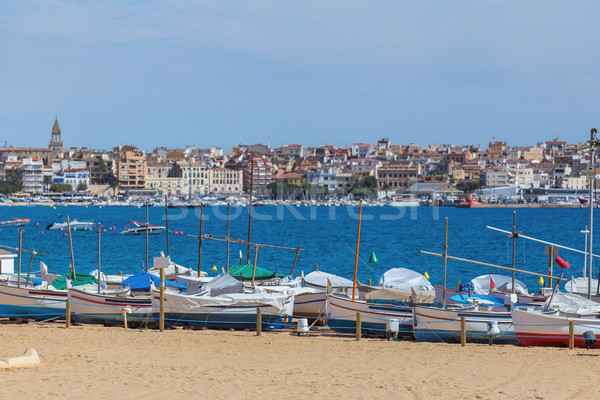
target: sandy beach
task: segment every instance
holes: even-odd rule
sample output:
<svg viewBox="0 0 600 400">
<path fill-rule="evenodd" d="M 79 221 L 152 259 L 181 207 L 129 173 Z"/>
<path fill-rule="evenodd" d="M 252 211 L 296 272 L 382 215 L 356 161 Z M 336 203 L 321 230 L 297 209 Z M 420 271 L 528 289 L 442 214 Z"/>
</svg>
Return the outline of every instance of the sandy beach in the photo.
<svg viewBox="0 0 600 400">
<path fill-rule="evenodd" d="M 86 325 L 66 329 L 62 323 L 40 323 L 18 324 L 2 322 L 0 326 L 0 357 L 21 355 L 28 347 L 34 347 L 42 358 L 42 366 L 1 371 L 0 399 L 64 398 L 69 399 L 104 398 L 137 399 L 179 398 L 244 399 L 307 399 L 318 398 L 373 399 L 589 399 L 598 395 L 599 351 L 593 351 L 496 345 L 492 346 L 469 344 L 463 348 L 458 345 L 364 339 L 358 342 L 352 337 L 323 332 L 299 337 L 290 332 L 265 332 L 259 337 L 252 331 L 228 331 L 172 329 L 161 333 L 156 330 L 127 330 L 123 328 Z"/>
</svg>

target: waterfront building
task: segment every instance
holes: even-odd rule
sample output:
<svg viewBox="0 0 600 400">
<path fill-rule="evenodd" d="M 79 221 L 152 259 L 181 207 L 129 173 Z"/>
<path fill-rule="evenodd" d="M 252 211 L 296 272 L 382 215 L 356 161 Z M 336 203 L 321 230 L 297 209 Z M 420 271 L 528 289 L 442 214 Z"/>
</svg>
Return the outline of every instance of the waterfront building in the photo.
<svg viewBox="0 0 600 400">
<path fill-rule="evenodd" d="M 211 168 L 208 172 L 208 193 L 241 193 L 243 189 L 243 171 L 223 168 Z"/>
<path fill-rule="evenodd" d="M 128 191 L 134 189 L 145 189 L 146 167 L 146 158 L 144 153 L 140 151 L 128 150 L 127 149 L 119 162 L 118 169 L 118 178 L 121 189 Z"/>
<path fill-rule="evenodd" d="M 22 161 L 22 163 L 23 192 L 31 194 L 39 194 L 43 192 L 43 162 L 30 158 L 24 158 Z"/>
<path fill-rule="evenodd" d="M 386 188 L 397 189 L 405 189 L 418 180 L 419 174 L 419 168 L 415 166 L 412 166 L 410 162 L 395 162 L 378 168 L 376 177 L 377 179 L 377 188 L 382 189 Z"/>
</svg>

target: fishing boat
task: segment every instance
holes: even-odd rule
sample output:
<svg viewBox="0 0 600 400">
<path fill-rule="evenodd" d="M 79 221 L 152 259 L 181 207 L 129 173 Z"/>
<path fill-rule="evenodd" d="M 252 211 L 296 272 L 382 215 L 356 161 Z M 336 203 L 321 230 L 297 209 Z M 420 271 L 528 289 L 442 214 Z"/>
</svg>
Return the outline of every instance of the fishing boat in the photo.
<svg viewBox="0 0 600 400">
<path fill-rule="evenodd" d="M 512 310 L 512 316 L 515 327 L 515 333 L 520 343 L 529 346 L 546 346 L 567 347 L 569 340 L 569 327 L 571 320 L 573 323 L 575 347 L 600 347 L 600 343 L 596 343 L 591 346 L 585 344 L 585 339 L 600 338 L 600 304 L 573 293 L 555 293 L 547 302 L 543 310 L 528 310 L 518 309 Z"/>
<path fill-rule="evenodd" d="M 487 343 L 492 336 L 494 342 L 505 344 L 517 344 L 510 311 L 493 311 L 491 306 L 472 305 L 464 307 L 456 306 L 444 308 L 418 305 L 413 305 L 415 323 L 414 328 L 414 335 L 417 340 L 425 342 L 461 342 L 461 317 L 465 317 L 466 338 L 468 342 Z"/>
<path fill-rule="evenodd" d="M 73 220 L 74 221 L 70 221 L 70 226 L 71 231 L 90 231 L 93 227 L 94 222 L 89 222 Z M 68 231 L 68 226 L 69 224 L 66 222 L 55 222 L 50 224 L 45 228 L 48 230 Z"/>
<path fill-rule="evenodd" d="M 4 284 L 0 284 L 0 317 L 7 318 L 18 318 L 47 319 L 60 317 L 65 315 L 67 292 L 67 286 L 71 285 L 84 287 L 89 290 L 97 288 L 94 278 L 86 274 L 76 274 L 76 280 L 72 281 L 65 275 L 61 276 L 53 281 L 51 285 L 46 282 L 42 282 L 42 285 L 35 285 L 28 283 L 17 285 L 12 283 Z"/>
<path fill-rule="evenodd" d="M 361 332 L 363 335 L 376 336 L 386 336 L 386 326 L 388 322 L 393 320 L 398 322 L 399 326 L 399 335 L 406 336 L 412 335 L 413 321 L 413 313 L 410 301 L 376 300 L 353 300 L 350 298 L 333 294 L 328 294 L 326 302 L 327 321 L 329 328 L 336 332 L 353 334 L 356 333 L 357 322 L 357 313 L 361 314 Z"/>
<path fill-rule="evenodd" d="M 159 234 L 165 230 L 165 226 L 158 226 L 150 224 L 147 224 L 143 222 L 138 222 L 131 219 L 120 234 L 129 235 L 141 235 L 146 234 L 146 232 L 150 235 Z"/>
<path fill-rule="evenodd" d="M 15 218 L 5 221 L 0 221 L 0 226 L 11 227 L 25 226 L 26 225 L 30 222 L 30 218 L 25 219 L 19 218 Z"/>
<path fill-rule="evenodd" d="M 257 317 L 257 308 L 261 308 L 262 329 L 280 329 L 286 326 L 285 317 L 291 316 L 293 311 L 294 297 L 293 293 L 234 293 L 212 296 L 207 294 L 193 295 L 186 295 L 164 292 L 165 306 L 164 318 L 166 326 L 185 326 L 227 329 L 252 329 L 256 327 Z M 160 291 L 152 289 L 152 304 L 154 317 L 158 322 L 159 318 Z"/>
<path fill-rule="evenodd" d="M 152 313 L 151 297 L 149 295 L 137 294 L 128 289 L 123 289 L 116 291 L 96 293 L 93 291 L 85 291 L 74 288 L 70 288 L 67 293 L 71 304 L 71 311 L 72 319 L 77 322 L 86 323 L 110 325 L 123 325 L 126 317 L 128 327 L 147 327 L 151 328 L 156 326 Z"/>
</svg>

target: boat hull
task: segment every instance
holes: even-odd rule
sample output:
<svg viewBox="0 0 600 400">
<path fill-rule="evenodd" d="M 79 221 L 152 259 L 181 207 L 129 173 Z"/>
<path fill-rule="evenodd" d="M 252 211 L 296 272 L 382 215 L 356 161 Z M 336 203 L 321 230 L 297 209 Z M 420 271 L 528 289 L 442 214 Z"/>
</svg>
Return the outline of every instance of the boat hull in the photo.
<svg viewBox="0 0 600 400">
<path fill-rule="evenodd" d="M 415 321 L 414 335 L 417 340 L 425 342 L 441 342 L 452 343 L 461 341 L 461 317 L 465 317 L 466 338 L 468 342 L 483 343 L 488 343 L 491 337 L 488 333 L 490 323 L 497 323 L 500 333 L 492 336 L 493 342 L 504 344 L 516 344 L 517 340 L 514 331 L 510 312 L 503 312 L 481 311 L 476 307 L 440 308 L 414 305 L 413 309 Z"/>
<path fill-rule="evenodd" d="M 186 326 L 222 329 L 256 329 L 257 323 L 257 309 L 261 308 L 261 326 L 262 330 L 280 329 L 285 328 L 289 322 L 284 321 L 285 314 L 290 315 L 293 309 L 294 296 L 283 295 L 279 296 L 278 305 L 267 303 L 263 301 L 230 300 L 234 295 L 224 295 L 220 300 L 220 296 L 199 298 L 183 295 L 165 293 L 165 326 Z M 156 291 L 152 293 L 153 314 L 154 319 L 158 322 L 160 317 L 159 312 L 160 297 Z M 228 299 L 222 301 L 222 298 Z"/>
<path fill-rule="evenodd" d="M 512 310 L 512 317 L 515 324 L 515 333 L 518 340 L 521 344 L 528 346 L 559 347 L 568 347 L 569 343 L 569 321 L 574 321 L 574 343 L 575 347 L 586 347 L 583 338 L 583 332 L 592 331 L 597 339 L 596 343 L 591 347 L 600 348 L 600 319 L 592 318 L 577 318 L 562 316 L 555 314 L 546 314 L 539 311 L 532 311 Z"/>
<path fill-rule="evenodd" d="M 316 293 L 305 293 L 297 294 L 294 301 L 293 313 L 295 317 L 302 317 L 317 318 L 325 316 L 327 292 L 318 292 Z"/>
<path fill-rule="evenodd" d="M 0 285 L 0 317 L 7 318 L 20 318 L 39 319 L 41 320 L 53 318 L 64 317 L 66 310 L 66 303 L 67 295 L 66 291 L 56 291 L 44 289 L 38 289 L 30 287 L 20 287 L 9 285 Z"/>
<path fill-rule="evenodd" d="M 151 328 L 156 326 L 152 313 L 151 296 L 121 296 L 82 292 L 77 290 L 69 289 L 68 294 L 71 304 L 71 315 L 73 320 L 82 323 L 101 324 L 115 326 L 124 325 L 124 317 L 123 313 L 124 309 L 128 311 L 126 315 L 128 327 L 147 327 Z"/>
<path fill-rule="evenodd" d="M 330 329 L 340 333 L 347 333 L 352 334 L 356 333 L 356 317 L 357 313 L 361 313 L 361 334 L 366 335 L 383 337 L 387 335 L 386 328 L 387 321 L 396 319 L 399 323 L 399 335 L 404 336 L 412 336 L 413 321 L 412 314 L 412 308 L 408 306 L 391 305 L 365 302 L 360 300 L 353 300 L 333 295 L 327 297 L 327 322 Z"/>
</svg>

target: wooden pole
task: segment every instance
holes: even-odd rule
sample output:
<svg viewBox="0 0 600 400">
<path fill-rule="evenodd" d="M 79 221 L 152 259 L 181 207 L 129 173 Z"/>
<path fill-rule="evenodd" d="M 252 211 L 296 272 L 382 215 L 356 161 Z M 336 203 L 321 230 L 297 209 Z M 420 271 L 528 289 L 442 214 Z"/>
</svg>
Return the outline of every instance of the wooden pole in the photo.
<svg viewBox="0 0 600 400">
<path fill-rule="evenodd" d="M 293 266 L 290 275 L 293 276 L 294 274 L 295 268 L 297 263 L 298 257 L 300 251 L 300 247 L 298 246 L 296 250 L 296 253 Z"/>
<path fill-rule="evenodd" d="M 99 294 L 101 291 L 101 230 L 100 225 L 99 223 L 97 232 L 98 238 L 98 251 L 97 270 L 97 293 Z"/>
<path fill-rule="evenodd" d="M 357 235 L 354 270 L 353 283 L 352 298 L 353 302 L 355 300 L 355 296 L 357 280 L 357 270 L 359 253 L 360 235 L 361 228 L 362 208 L 362 200 L 360 201 L 359 210 L 359 215 Z"/>
<path fill-rule="evenodd" d="M 443 303 L 443 308 L 446 308 L 446 297 L 447 275 L 447 265 L 448 253 L 447 255 L 448 247 L 448 217 L 446 217 L 445 220 L 445 235 L 443 251 L 444 250 L 443 258 L 444 256 L 443 271 L 443 300 L 442 305 Z"/>
<path fill-rule="evenodd" d="M 251 284 L 254 286 L 255 276 L 257 262 L 257 258 L 258 246 L 255 245 L 255 252 L 253 268 Z"/>
<path fill-rule="evenodd" d="M 570 350 L 573 350 L 574 348 L 574 322 L 573 320 L 569 320 L 569 343 L 568 345 Z"/>
<path fill-rule="evenodd" d="M 253 177 L 254 161 L 252 157 L 250 158 L 251 166 L 251 173 L 249 203 L 249 209 L 248 226 L 247 243 L 248 241 L 247 250 L 247 257 L 246 264 L 250 263 L 249 262 L 250 241 L 251 237 L 251 218 L 252 212 L 253 190 Z"/>
<path fill-rule="evenodd" d="M 554 251 L 554 247 L 552 246 L 551 246 L 549 248 L 548 254 L 549 252 L 549 270 L 548 274 L 550 277 L 548 280 L 548 287 L 552 287 L 553 264 Z"/>
<path fill-rule="evenodd" d="M 261 336 L 262 326 L 262 312 L 261 307 L 257 307 L 257 309 L 256 316 L 257 314 L 256 321 L 256 332 L 257 336 Z"/>
<path fill-rule="evenodd" d="M 359 341 L 361 340 L 362 326 L 361 318 L 361 314 L 362 313 L 358 312 L 356 314 L 356 340 Z"/>
<path fill-rule="evenodd" d="M 146 201 L 146 212 L 145 233 L 145 237 L 146 241 L 145 246 L 145 254 L 146 258 L 145 265 L 145 272 L 147 273 L 148 269 L 149 257 L 149 233 L 148 226 L 149 222 L 148 211 L 149 207 L 148 205 L 148 201 Z"/>
<path fill-rule="evenodd" d="M 449 259 L 485 266 L 506 270 L 513 271 L 513 269 L 508 267 L 500 266 L 492 264 L 481 262 L 466 259 L 458 257 L 450 256 L 448 254 L 447 258 Z M 536 276 L 540 276 L 549 278 L 549 276 L 545 274 L 536 273 L 519 269 L 514 269 L 515 272 L 527 274 Z M 425 254 L 431 255 L 439 257 L 443 257 L 443 254 L 439 254 L 421 250 L 420 253 Z M 456 286 L 460 286 L 460 281 L 458 281 Z M 558 278 L 560 282 L 563 278 Z"/>
<path fill-rule="evenodd" d="M 318 263 L 316 261 L 315 264 L 315 271 L 318 272 L 319 271 L 318 267 Z"/>
<path fill-rule="evenodd" d="M 74 257 L 72 241 L 72 237 L 70 223 L 70 218 L 71 217 L 67 216 L 67 220 L 68 234 L 70 250 L 71 262 L 71 268 L 72 280 L 76 282 L 76 270 L 74 261 Z"/>
<path fill-rule="evenodd" d="M 20 251 L 19 250 L 18 246 L 17 248 L 1 245 L 0 244 L 0 248 L 4 248 L 13 250 L 18 251 Z M 36 255 L 41 256 L 51 257 L 53 256 L 49 255 L 43 253 L 35 252 Z M 34 252 L 33 251 L 22 249 L 21 250 L 23 252 L 30 253 Z"/>
<path fill-rule="evenodd" d="M 229 273 L 229 261 L 230 241 L 230 205 L 228 202 L 227 209 L 227 236 L 226 253 L 227 251 L 226 258 L 226 272 Z"/>
<path fill-rule="evenodd" d="M 464 316 L 461 316 L 460 322 L 461 328 L 461 346 L 463 346 L 463 348 L 466 344 L 466 320 Z"/>
<path fill-rule="evenodd" d="M 66 328 L 70 328 L 71 324 L 71 304 L 70 299 L 67 298 L 66 303 Z"/>
<path fill-rule="evenodd" d="M 516 229 L 516 211 L 513 211 L 513 219 L 512 240 L 512 288 L 511 292 L 515 294 L 515 266 L 516 268 L 515 262 L 516 240 L 517 236 Z"/>
<path fill-rule="evenodd" d="M 122 314 L 124 323 L 124 327 L 127 331 L 128 328 L 127 315 L 127 310 L 124 306 L 122 309 Z"/>
<path fill-rule="evenodd" d="M 164 331 L 164 279 L 165 281 L 164 274 L 164 268 L 160 268 L 160 289 L 159 310 L 159 331 L 162 332 Z"/>
<path fill-rule="evenodd" d="M 166 255 L 169 256 L 169 235 L 168 216 L 168 201 L 167 194 L 165 194 L 165 218 L 166 238 Z M 177 272 L 177 267 L 175 270 L 176 274 Z"/>
<path fill-rule="evenodd" d="M 203 217 L 204 203 L 201 203 L 200 208 L 201 212 L 200 219 L 199 237 L 198 252 L 198 259 L 197 272 L 199 278 L 201 275 L 201 259 L 202 247 L 203 225 Z"/>
<path fill-rule="evenodd" d="M 368 279 L 367 281 L 367 285 L 370 286 L 371 286 L 372 282 L 371 279 Z"/>
<path fill-rule="evenodd" d="M 22 244 L 23 230 L 19 229 L 19 239 L 18 258 L 18 267 L 17 282 L 17 286 L 20 287 L 21 276 L 21 272 L 22 252 Z"/>
<path fill-rule="evenodd" d="M 30 262 L 26 279 L 26 284 L 25 286 L 27 287 L 31 272 L 31 271 L 33 260 L 35 254 L 35 250 L 34 248 L 31 254 Z"/>
</svg>

